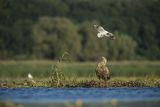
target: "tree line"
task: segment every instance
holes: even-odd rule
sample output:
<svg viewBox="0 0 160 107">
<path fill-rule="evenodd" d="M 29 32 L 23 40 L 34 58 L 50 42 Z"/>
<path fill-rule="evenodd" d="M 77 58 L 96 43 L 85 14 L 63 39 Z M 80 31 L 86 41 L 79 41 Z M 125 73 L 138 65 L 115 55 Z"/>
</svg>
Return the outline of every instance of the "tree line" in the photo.
<svg viewBox="0 0 160 107">
<path fill-rule="evenodd" d="M 156 60 L 160 59 L 160 19 L 160 0 L 94 0 L 0 0 L 0 59 L 55 59 L 59 56 L 65 52 L 68 52 L 70 56 L 73 60 L 85 61 L 88 60 L 92 61 L 96 60 L 99 56 L 105 56 L 109 59 L 114 60 L 121 60 L 144 59 Z M 93 24 L 99 24 L 103 26 L 108 30 L 116 35 L 117 39 L 113 41 L 107 39 L 99 39 L 95 36 L 97 32 L 93 29 Z"/>
</svg>

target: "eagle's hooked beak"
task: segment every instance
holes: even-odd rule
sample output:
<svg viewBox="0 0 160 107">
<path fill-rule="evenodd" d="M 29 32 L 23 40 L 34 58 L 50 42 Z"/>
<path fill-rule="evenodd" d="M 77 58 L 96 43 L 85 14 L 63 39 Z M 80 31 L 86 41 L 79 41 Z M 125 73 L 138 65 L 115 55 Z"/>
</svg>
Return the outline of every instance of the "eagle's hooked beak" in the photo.
<svg viewBox="0 0 160 107">
<path fill-rule="evenodd" d="M 104 63 L 107 64 L 107 60 L 103 55 L 101 58 Z"/>
</svg>

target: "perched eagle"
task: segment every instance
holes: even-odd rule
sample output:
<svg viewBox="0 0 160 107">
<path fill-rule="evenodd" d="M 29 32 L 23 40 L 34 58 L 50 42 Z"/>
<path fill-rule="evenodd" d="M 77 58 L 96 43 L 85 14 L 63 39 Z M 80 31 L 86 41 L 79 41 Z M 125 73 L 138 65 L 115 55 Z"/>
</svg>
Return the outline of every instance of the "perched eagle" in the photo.
<svg viewBox="0 0 160 107">
<path fill-rule="evenodd" d="M 96 70 L 96 74 L 98 78 L 98 79 L 102 79 L 102 80 L 106 81 L 110 79 L 110 73 L 108 68 L 106 67 L 107 61 L 105 57 L 102 57 L 101 60 L 97 65 Z"/>
<path fill-rule="evenodd" d="M 108 37 L 113 40 L 116 39 L 114 35 L 111 33 L 105 30 L 102 26 L 96 25 L 94 25 L 94 27 L 98 32 L 97 37 L 100 38 L 104 37 L 104 36 Z"/>
</svg>

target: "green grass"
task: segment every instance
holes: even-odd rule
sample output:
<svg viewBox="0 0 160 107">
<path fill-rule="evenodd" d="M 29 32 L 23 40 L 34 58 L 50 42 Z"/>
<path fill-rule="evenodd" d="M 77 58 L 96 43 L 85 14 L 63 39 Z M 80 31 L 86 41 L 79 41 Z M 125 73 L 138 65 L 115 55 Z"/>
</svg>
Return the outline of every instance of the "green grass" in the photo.
<svg viewBox="0 0 160 107">
<path fill-rule="evenodd" d="M 51 61 L 39 60 L 32 60 L 30 61 L 0 61 L 0 78 L 18 78 L 27 77 L 27 74 L 30 73 L 35 77 L 38 78 L 45 78 L 50 77 L 52 70 L 54 64 L 55 66 L 56 62 Z M 123 61 L 119 62 L 109 62 L 108 66 L 111 73 L 112 77 L 160 77 L 160 61 L 149 62 L 149 61 L 126 61 Z M 74 62 L 70 63 L 60 63 L 59 62 L 58 67 L 65 76 L 66 77 L 70 78 L 72 77 L 77 78 L 79 77 L 95 78 L 95 71 L 96 63 L 92 62 L 87 62 L 81 63 L 77 62 L 73 63 Z"/>
</svg>

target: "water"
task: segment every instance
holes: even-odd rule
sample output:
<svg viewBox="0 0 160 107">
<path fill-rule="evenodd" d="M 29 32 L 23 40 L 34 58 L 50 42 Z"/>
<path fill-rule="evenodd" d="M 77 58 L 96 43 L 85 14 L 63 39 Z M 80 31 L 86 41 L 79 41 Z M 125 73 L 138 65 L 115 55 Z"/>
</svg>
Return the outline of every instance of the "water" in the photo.
<svg viewBox="0 0 160 107">
<path fill-rule="evenodd" d="M 150 104 L 154 104 L 155 101 L 157 106 L 160 105 L 160 87 L 155 88 L 151 87 L 147 87 L 145 88 L 0 88 L 0 101 L 11 101 L 17 103 L 27 104 L 36 103 L 34 104 L 42 103 L 46 104 L 53 103 L 57 103 L 71 102 L 75 102 L 78 100 L 79 100 L 84 103 L 93 103 L 97 102 L 97 104 L 100 103 L 116 101 L 121 102 L 150 102 Z"/>
</svg>

